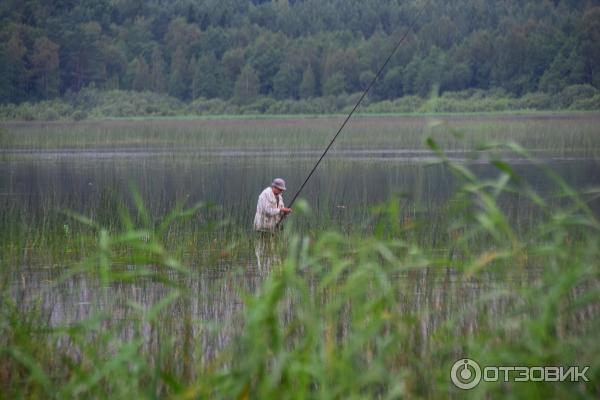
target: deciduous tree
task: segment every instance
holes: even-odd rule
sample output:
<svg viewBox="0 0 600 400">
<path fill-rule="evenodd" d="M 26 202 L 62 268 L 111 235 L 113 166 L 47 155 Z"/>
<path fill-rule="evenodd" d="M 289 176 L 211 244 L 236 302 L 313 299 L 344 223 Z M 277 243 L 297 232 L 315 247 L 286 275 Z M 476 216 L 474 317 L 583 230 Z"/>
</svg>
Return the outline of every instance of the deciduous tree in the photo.
<svg viewBox="0 0 600 400">
<path fill-rule="evenodd" d="M 49 98 L 57 95 L 59 87 L 59 56 L 58 54 L 59 46 L 46 37 L 41 37 L 36 39 L 31 57 L 31 61 L 32 67 L 31 71 L 35 80 L 35 85 L 37 90 L 43 98 Z"/>
</svg>

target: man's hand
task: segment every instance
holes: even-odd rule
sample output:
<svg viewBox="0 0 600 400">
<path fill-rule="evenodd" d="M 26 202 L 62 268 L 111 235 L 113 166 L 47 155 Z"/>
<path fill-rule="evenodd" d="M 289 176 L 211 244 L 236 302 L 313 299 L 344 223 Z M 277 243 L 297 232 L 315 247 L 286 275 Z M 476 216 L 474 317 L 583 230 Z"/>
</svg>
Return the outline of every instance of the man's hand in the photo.
<svg viewBox="0 0 600 400">
<path fill-rule="evenodd" d="M 293 209 L 289 208 L 282 207 L 281 209 L 280 207 L 280 212 L 284 215 L 290 214 L 293 211 L 291 210 Z"/>
</svg>

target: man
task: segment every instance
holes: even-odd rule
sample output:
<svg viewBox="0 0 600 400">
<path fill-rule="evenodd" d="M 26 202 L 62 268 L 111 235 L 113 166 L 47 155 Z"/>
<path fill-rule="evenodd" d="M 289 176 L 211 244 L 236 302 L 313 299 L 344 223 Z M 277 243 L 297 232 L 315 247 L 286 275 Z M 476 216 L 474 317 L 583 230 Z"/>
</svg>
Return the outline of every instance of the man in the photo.
<svg viewBox="0 0 600 400">
<path fill-rule="evenodd" d="M 264 189 L 259 196 L 254 221 L 254 230 L 262 232 L 274 232 L 278 222 L 280 221 L 283 216 L 289 214 L 292 210 L 284 206 L 282 194 L 286 189 L 284 180 L 280 178 L 275 178 L 272 183 L 271 186 Z"/>
</svg>

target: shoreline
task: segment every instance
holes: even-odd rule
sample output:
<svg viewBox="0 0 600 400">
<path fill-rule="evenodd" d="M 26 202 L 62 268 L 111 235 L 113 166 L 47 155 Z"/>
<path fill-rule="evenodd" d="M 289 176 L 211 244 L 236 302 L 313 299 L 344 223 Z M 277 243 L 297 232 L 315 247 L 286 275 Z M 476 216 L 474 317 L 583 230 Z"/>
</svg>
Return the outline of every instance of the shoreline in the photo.
<svg viewBox="0 0 600 400">
<path fill-rule="evenodd" d="M 279 120 L 283 121 L 344 118 L 348 114 L 340 113 L 324 113 L 322 114 L 233 114 L 199 115 L 182 114 L 171 116 L 146 115 L 119 117 L 88 118 L 81 120 L 66 119 L 44 120 L 24 120 L 0 119 L 0 126 L 14 124 L 22 125 L 27 124 L 63 124 L 68 123 L 79 124 L 114 121 L 118 122 L 131 121 L 232 121 Z M 538 117 L 542 119 L 560 119 L 578 116 L 600 116 L 600 110 L 533 110 L 524 109 L 520 110 L 494 111 L 461 112 L 391 113 L 355 113 L 351 119 L 388 118 L 426 118 L 437 117 L 452 118 L 471 117 L 475 118 L 498 117 Z"/>
</svg>

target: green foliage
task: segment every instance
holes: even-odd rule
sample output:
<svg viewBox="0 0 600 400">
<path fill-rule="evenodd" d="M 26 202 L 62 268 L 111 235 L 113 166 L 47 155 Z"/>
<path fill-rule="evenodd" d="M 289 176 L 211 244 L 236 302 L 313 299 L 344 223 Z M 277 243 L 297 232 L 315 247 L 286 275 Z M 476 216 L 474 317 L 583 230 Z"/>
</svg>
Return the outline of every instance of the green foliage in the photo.
<svg viewBox="0 0 600 400">
<path fill-rule="evenodd" d="M 314 73 L 310 65 L 303 73 L 302 80 L 300 84 L 299 91 L 300 97 L 305 98 L 309 98 L 316 97 L 317 91 L 316 92 L 317 87 L 316 80 Z"/>
<path fill-rule="evenodd" d="M 228 100 L 201 96 L 186 104 L 176 98 L 163 94 L 146 91 L 141 92 L 112 90 L 108 91 L 88 87 L 75 94 L 70 93 L 66 98 L 30 103 L 0 105 L 0 120 L 72 120 L 154 116 L 187 116 L 253 114 L 279 115 L 292 114 L 321 114 L 346 113 L 357 103 L 359 92 L 349 95 L 342 92 L 343 76 L 334 74 L 327 90 L 341 93 L 336 96 L 315 97 L 278 100 L 258 95 L 258 77 L 249 69 L 242 75 L 249 78 L 245 81 L 240 80 L 236 83 L 235 96 Z M 367 97 L 359 108 L 359 113 L 371 114 L 394 113 L 441 113 L 498 112 L 529 110 L 581 110 L 598 111 L 598 90 L 589 85 L 572 85 L 557 94 L 538 92 L 529 93 L 519 98 L 509 97 L 505 94 L 475 90 L 467 90 L 455 92 L 444 92 L 441 96 L 425 99 L 418 96 L 406 96 L 391 100 L 379 100 L 377 95 Z M 199 85 L 199 87 L 211 88 L 214 80 Z"/>
<path fill-rule="evenodd" d="M 287 63 L 282 66 L 273 79 L 273 94 L 276 99 L 285 99 L 289 98 L 294 99 L 298 99 L 300 92 L 300 85 L 303 81 L 303 74 L 297 67 Z M 310 92 L 310 80 L 304 84 L 309 87 L 304 88 L 306 92 Z M 314 76 L 313 78 L 313 92 L 314 90 Z M 306 79 L 310 79 L 309 75 Z"/>
<path fill-rule="evenodd" d="M 192 99 L 196 99 L 200 97 L 208 98 L 207 94 L 211 94 L 210 97 L 214 97 L 214 93 L 218 91 L 214 78 L 214 65 L 213 61 L 214 57 L 207 56 L 200 60 L 192 59 L 190 66 L 190 71 L 192 75 L 191 92 Z"/>
<path fill-rule="evenodd" d="M 236 82 L 234 90 L 234 96 L 237 101 L 242 104 L 251 102 L 258 96 L 260 87 L 260 83 L 259 78 L 256 72 L 253 67 L 247 64 L 242 70 Z"/>
<path fill-rule="evenodd" d="M 600 94 L 599 96 L 598 94 L 591 98 L 579 99 L 575 100 L 571 106 L 572 109 L 581 110 L 596 110 L 600 109 Z"/>
<path fill-rule="evenodd" d="M 183 46 L 178 46 L 175 51 L 171 59 L 170 74 L 168 84 L 168 93 L 172 96 L 182 99 L 186 99 L 188 96 L 189 83 L 191 82 L 188 65 L 183 48 Z"/>
<path fill-rule="evenodd" d="M 59 5 L 30 0 L 20 2 L 10 1 L 0 10 L 0 103 L 18 103 L 56 98 L 70 92 L 77 92 L 91 85 L 102 90 L 147 91 L 167 93 L 181 100 L 194 100 L 199 97 L 229 99 L 245 65 L 252 67 L 258 78 L 258 95 L 282 99 L 300 99 L 360 91 L 374 74 L 421 9 L 423 13 L 392 60 L 374 94 L 378 100 L 393 100 L 404 95 L 426 96 L 436 84 L 441 92 L 471 89 L 502 89 L 517 97 L 538 91 L 558 93 L 567 86 L 582 84 L 599 88 L 600 53 L 597 45 L 600 35 L 600 7 L 594 2 L 522 2 L 513 0 L 501 4 L 490 0 L 471 0 L 450 6 L 442 0 L 434 0 L 427 3 L 389 0 L 351 1 L 260 1 L 230 0 L 218 6 L 211 2 L 180 1 L 167 3 L 151 0 L 139 4 L 134 1 L 67 2 Z"/>
<path fill-rule="evenodd" d="M 600 94 L 600 91 L 594 87 L 590 85 L 573 85 L 564 88 L 558 97 L 559 97 L 563 107 L 574 106 L 574 102 L 591 99 L 599 94 Z"/>
<path fill-rule="evenodd" d="M 346 92 L 345 80 L 343 73 L 337 72 L 331 75 L 325 82 L 323 86 L 323 94 L 326 96 L 337 96 L 342 94 Z"/>
</svg>

